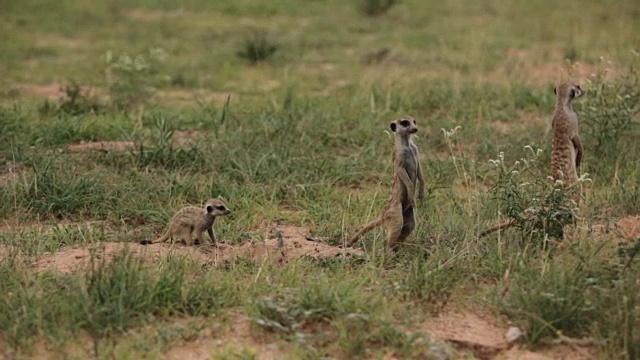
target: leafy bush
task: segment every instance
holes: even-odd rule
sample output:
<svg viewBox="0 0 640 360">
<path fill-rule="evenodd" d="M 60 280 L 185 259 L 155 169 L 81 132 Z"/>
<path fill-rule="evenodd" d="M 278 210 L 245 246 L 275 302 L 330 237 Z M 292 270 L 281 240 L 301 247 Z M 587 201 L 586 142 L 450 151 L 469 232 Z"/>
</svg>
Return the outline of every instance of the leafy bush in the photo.
<svg viewBox="0 0 640 360">
<path fill-rule="evenodd" d="M 547 235 L 562 239 L 563 226 L 575 221 L 577 205 L 573 199 L 579 190 L 582 182 L 587 180 L 583 175 L 578 182 L 565 189 L 561 181 L 554 182 L 546 174 L 547 169 L 540 166 L 538 159 L 542 151 L 535 151 L 528 145 L 529 157 L 518 160 L 510 167 L 505 164 L 504 154 L 500 153 L 498 159 L 490 160 L 494 173 L 489 175 L 496 182 L 491 190 L 493 198 L 497 200 L 502 213 L 518 228 L 522 231 L 523 237 L 543 237 Z"/>
<path fill-rule="evenodd" d="M 364 14 L 368 16 L 375 16 L 380 15 L 385 13 L 392 7 L 400 2 L 400 0 L 358 0 L 358 7 L 360 11 Z"/>
<path fill-rule="evenodd" d="M 77 116 L 91 113 L 96 114 L 103 113 L 105 109 L 105 105 L 100 103 L 96 96 L 91 95 L 89 90 L 84 91 L 77 83 L 73 82 L 61 88 L 64 94 L 57 103 L 45 99 L 43 103 L 37 109 L 42 117 L 55 116 L 61 117 L 68 116 Z"/>
<path fill-rule="evenodd" d="M 153 86 L 153 76 L 159 72 L 160 65 L 166 58 L 166 52 L 160 48 L 153 48 L 149 50 L 147 55 L 140 54 L 132 57 L 125 53 L 115 57 L 112 52 L 108 51 L 105 56 L 105 74 L 112 105 L 116 108 L 122 110 L 129 110 L 139 105 L 143 105 L 149 103 L 155 94 L 155 89 Z"/>
<path fill-rule="evenodd" d="M 278 45 L 270 39 L 265 30 L 255 30 L 250 35 L 245 38 L 240 50 L 238 50 L 237 55 L 241 58 L 248 60 L 250 63 L 255 64 L 266 60 L 272 56 L 278 49 Z"/>
<path fill-rule="evenodd" d="M 581 129 L 588 139 L 591 149 L 590 154 L 601 159 L 605 159 L 618 156 L 620 141 L 623 134 L 630 130 L 633 125 L 634 116 L 640 113 L 640 80 L 637 69 L 632 68 L 613 83 L 606 80 L 607 68 L 602 68 L 588 79 L 590 86 L 587 91 L 587 100 L 581 111 L 583 115 L 581 118 L 584 125 Z M 596 162 L 600 167 L 600 162 Z"/>
</svg>

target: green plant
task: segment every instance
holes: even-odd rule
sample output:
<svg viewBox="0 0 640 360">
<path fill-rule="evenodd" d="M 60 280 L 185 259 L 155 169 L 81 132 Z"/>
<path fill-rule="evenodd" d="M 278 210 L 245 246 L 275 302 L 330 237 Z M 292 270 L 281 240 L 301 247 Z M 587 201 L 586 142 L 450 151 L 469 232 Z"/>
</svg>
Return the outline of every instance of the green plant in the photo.
<svg viewBox="0 0 640 360">
<path fill-rule="evenodd" d="M 399 289 L 405 297 L 423 306 L 430 311 L 436 313 L 442 309 L 448 303 L 452 290 L 451 282 L 454 277 L 452 273 L 452 268 L 446 265 L 436 266 L 430 265 L 427 261 L 417 256 L 409 265 L 408 274 L 402 283 L 394 283 L 393 285 L 397 292 Z"/>
<path fill-rule="evenodd" d="M 236 55 L 243 59 L 248 60 L 250 63 L 255 64 L 266 60 L 272 56 L 277 51 L 279 47 L 267 34 L 265 30 L 253 30 L 250 35 L 246 36 L 241 46 L 241 49 L 236 52 Z"/>
<path fill-rule="evenodd" d="M 152 99 L 155 93 L 154 82 L 153 76 L 157 74 L 160 70 L 160 65 L 166 58 L 167 54 L 162 48 L 151 48 L 147 54 L 139 54 L 132 57 L 125 53 L 116 57 L 110 50 L 105 55 L 105 67 L 104 71 L 112 105 L 117 109 L 122 110 L 130 110 L 137 106 L 148 104 Z"/>
<path fill-rule="evenodd" d="M 82 87 L 73 80 L 70 83 L 61 88 L 64 94 L 60 98 L 58 103 L 51 102 L 47 99 L 39 106 L 38 111 L 42 117 L 47 117 L 52 115 L 56 115 L 60 117 L 71 116 L 78 116 L 88 114 L 98 114 L 104 112 L 105 106 L 100 102 L 96 96 L 91 94 L 91 90 L 87 89 L 83 91 Z"/>
<path fill-rule="evenodd" d="M 19 182 L 16 190 L 13 194 L 13 204 L 20 204 L 25 210 L 46 218 L 52 216 L 58 218 L 81 214 L 99 216 L 107 211 L 115 199 L 110 196 L 114 193 L 106 187 L 99 179 L 76 168 L 66 166 L 49 158 L 40 159 L 36 158 L 30 164 L 33 168 L 33 173 L 25 176 L 23 181 Z"/>
<path fill-rule="evenodd" d="M 400 0 L 357 0 L 357 4 L 359 11 L 368 16 L 377 16 L 385 13 L 392 7 L 400 3 Z"/>
<path fill-rule="evenodd" d="M 506 165 L 503 152 L 499 154 L 498 159 L 490 160 L 492 171 L 489 176 L 494 183 L 490 191 L 494 200 L 498 205 L 502 214 L 521 230 L 523 238 L 543 238 L 547 235 L 562 239 L 564 226 L 575 222 L 577 205 L 573 199 L 574 194 L 579 190 L 582 183 L 589 180 L 583 175 L 577 183 L 567 188 L 559 181 L 553 182 L 551 178 L 545 175 L 546 169 L 541 167 L 538 160 L 542 150 L 535 151 L 532 147 L 527 146 L 528 156 L 520 159 L 510 166 Z"/>
<path fill-rule="evenodd" d="M 155 112 L 150 115 L 153 126 L 152 133 L 152 137 L 149 142 L 151 144 L 146 146 L 142 140 L 137 144 L 137 148 L 132 150 L 132 155 L 134 159 L 134 163 L 139 167 L 157 166 L 170 169 L 183 168 L 200 168 L 205 162 L 205 156 L 201 144 L 190 144 L 185 148 L 175 145 L 174 141 L 175 127 L 175 118 L 168 117 L 165 113 L 159 112 Z"/>
<path fill-rule="evenodd" d="M 503 304 L 505 312 L 523 326 L 529 343 L 534 344 L 541 342 L 544 338 L 552 338 L 562 335 L 576 337 L 585 336 L 592 324 L 597 321 L 592 296 L 585 296 L 595 288 L 581 265 L 566 266 L 553 262 L 549 270 L 539 273 L 540 269 L 535 268 L 528 271 L 518 271 L 518 278 L 510 285 L 511 289 Z"/>
<path fill-rule="evenodd" d="M 630 67 L 628 71 L 613 82 L 607 79 L 608 68 L 601 66 L 597 72 L 588 78 L 589 85 L 586 95 L 587 100 L 581 110 L 581 121 L 584 125 L 580 128 L 585 134 L 592 149 L 590 153 L 595 157 L 603 161 L 594 161 L 592 167 L 595 172 L 601 165 L 604 160 L 618 157 L 620 153 L 620 145 L 623 135 L 638 124 L 634 122 L 634 118 L 640 111 L 640 78 L 636 67 Z"/>
<path fill-rule="evenodd" d="M 598 333 L 632 359 L 639 354 L 638 340 L 640 340 L 640 301 L 635 288 L 640 275 L 639 268 L 633 264 L 638 248 L 637 243 L 619 247 L 618 258 L 612 257 L 606 243 L 592 246 L 571 246 L 569 250 L 554 257 L 543 257 L 537 256 L 521 257 L 513 263 L 512 273 L 514 277 L 505 276 L 503 286 L 497 288 L 506 294 L 498 297 L 501 310 L 522 327 L 528 342 L 533 345 L 542 343 L 558 338 L 562 341 L 571 341 L 577 338 L 589 339 L 590 334 Z"/>
</svg>

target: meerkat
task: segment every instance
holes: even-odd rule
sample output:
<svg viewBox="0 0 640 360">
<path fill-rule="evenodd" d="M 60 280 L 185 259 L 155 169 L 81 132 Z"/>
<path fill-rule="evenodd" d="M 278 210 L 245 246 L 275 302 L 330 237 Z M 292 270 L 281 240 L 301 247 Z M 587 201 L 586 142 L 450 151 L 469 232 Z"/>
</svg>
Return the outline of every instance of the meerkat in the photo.
<svg viewBox="0 0 640 360">
<path fill-rule="evenodd" d="M 578 179 L 578 169 L 582 162 L 584 154 L 584 150 L 578 130 L 578 116 L 572 108 L 572 102 L 585 94 L 579 85 L 570 82 L 566 82 L 553 89 L 556 96 L 556 102 L 552 122 L 553 139 L 550 172 L 554 181 L 561 180 L 565 188 L 574 184 Z M 516 220 L 511 219 L 481 232 L 478 236 L 480 238 L 491 233 L 511 226 L 517 224 Z M 555 227 L 562 226 L 562 220 L 558 219 Z M 559 232 L 561 235 L 562 231 L 560 228 Z"/>
<path fill-rule="evenodd" d="M 164 242 L 175 237 L 180 240 L 184 241 L 187 246 L 193 245 L 192 234 L 195 230 L 197 237 L 198 244 L 204 244 L 204 238 L 203 234 L 206 230 L 210 239 L 214 246 L 217 246 L 217 239 L 214 230 L 215 221 L 217 217 L 228 215 L 232 212 L 226 205 L 223 200 L 211 198 L 206 201 L 204 207 L 190 206 L 184 207 L 175 214 L 170 221 L 168 230 L 165 234 L 155 241 L 144 240 L 139 243 L 143 245 Z"/>
<path fill-rule="evenodd" d="M 390 123 L 390 128 L 395 134 L 395 143 L 393 157 L 393 181 L 387 205 L 383 209 L 382 215 L 362 227 L 349 241 L 349 246 L 353 245 L 359 238 L 377 226 L 383 226 L 387 232 L 387 244 L 392 251 L 396 251 L 399 244 L 407 238 L 415 228 L 415 193 L 417 182 L 419 182 L 418 195 L 419 200 L 425 199 L 425 183 L 419 159 L 419 153 L 417 147 L 410 137 L 418 131 L 416 120 L 410 116 L 404 116 Z"/>
<path fill-rule="evenodd" d="M 578 180 L 578 171 L 583 159 L 584 151 L 578 129 L 578 117 L 572 108 L 572 104 L 573 100 L 580 98 L 584 93 L 580 86 L 569 82 L 567 82 L 555 88 L 554 91 L 556 95 L 556 103 L 552 122 L 553 138 L 553 143 L 551 165 L 551 175 L 554 180 L 562 180 L 565 187 L 572 185 Z"/>
</svg>

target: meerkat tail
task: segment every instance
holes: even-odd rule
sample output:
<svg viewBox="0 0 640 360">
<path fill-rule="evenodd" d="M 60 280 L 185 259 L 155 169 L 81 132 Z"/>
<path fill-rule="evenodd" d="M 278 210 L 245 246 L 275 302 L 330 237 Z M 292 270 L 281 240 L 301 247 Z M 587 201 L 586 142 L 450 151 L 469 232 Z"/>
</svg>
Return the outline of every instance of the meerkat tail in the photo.
<svg viewBox="0 0 640 360">
<path fill-rule="evenodd" d="M 153 244 L 157 243 L 164 242 L 170 237 L 170 233 L 168 232 L 158 239 L 154 241 L 152 240 L 141 240 L 138 244 L 145 245 Z"/>
<path fill-rule="evenodd" d="M 348 245 L 351 246 L 362 236 L 368 232 L 376 227 L 381 225 L 383 222 L 382 217 L 380 217 L 375 220 L 363 226 L 363 228 L 354 235 L 350 240 Z"/>
<path fill-rule="evenodd" d="M 495 226 L 484 230 L 478 235 L 478 239 L 479 239 L 489 234 L 511 226 L 515 224 L 517 222 L 514 220 L 508 220 Z"/>
</svg>

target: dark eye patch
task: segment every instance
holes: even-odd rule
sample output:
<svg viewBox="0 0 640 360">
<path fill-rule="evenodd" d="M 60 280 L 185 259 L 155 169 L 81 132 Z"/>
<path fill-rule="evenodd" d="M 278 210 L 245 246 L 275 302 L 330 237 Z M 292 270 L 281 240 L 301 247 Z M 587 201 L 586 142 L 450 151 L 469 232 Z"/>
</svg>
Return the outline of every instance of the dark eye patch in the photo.
<svg viewBox="0 0 640 360">
<path fill-rule="evenodd" d="M 399 123 L 404 127 L 405 127 L 409 126 L 410 122 L 409 120 L 403 120 Z"/>
<path fill-rule="evenodd" d="M 220 205 L 216 207 L 217 209 L 223 211 L 225 210 L 225 206 Z"/>
</svg>

